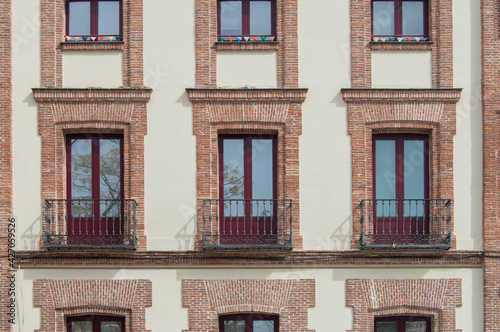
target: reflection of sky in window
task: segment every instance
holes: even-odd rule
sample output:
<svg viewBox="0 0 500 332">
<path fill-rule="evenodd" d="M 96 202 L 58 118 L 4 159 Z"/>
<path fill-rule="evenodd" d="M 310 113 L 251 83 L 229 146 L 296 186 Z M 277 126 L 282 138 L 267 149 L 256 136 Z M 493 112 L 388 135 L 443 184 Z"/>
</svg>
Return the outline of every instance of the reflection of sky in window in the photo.
<svg viewBox="0 0 500 332">
<path fill-rule="evenodd" d="M 252 191 L 254 199 L 273 199 L 273 145 L 271 139 L 256 139 L 252 141 L 252 181 L 253 179 Z"/>
<path fill-rule="evenodd" d="M 271 35 L 271 1 L 250 1 L 250 34 L 255 35 Z"/>
<path fill-rule="evenodd" d="M 395 140 L 377 140 L 375 141 L 376 175 L 376 199 L 396 199 L 396 194 L 395 188 L 396 182 L 396 169 Z"/>
<path fill-rule="evenodd" d="M 121 322 L 112 322 L 109 321 L 105 322 L 101 322 L 101 332 L 121 332 Z"/>
<path fill-rule="evenodd" d="M 90 35 L 90 1 L 81 1 L 77 2 L 69 2 L 69 35 Z"/>
<path fill-rule="evenodd" d="M 241 1 L 225 1 L 220 3 L 220 35 L 242 35 L 242 5 Z"/>
<path fill-rule="evenodd" d="M 253 324 L 253 328 L 254 326 L 253 332 L 274 332 L 274 321 L 254 321 Z"/>
<path fill-rule="evenodd" d="M 245 332 L 245 321 L 241 320 L 225 320 L 224 323 L 224 332 Z"/>
<path fill-rule="evenodd" d="M 373 3 L 373 35 L 394 35 L 394 1 L 377 1 Z"/>
<path fill-rule="evenodd" d="M 402 8 L 403 30 L 403 35 L 424 35 L 424 6 L 423 2 L 411 1 L 405 1 Z"/>
<path fill-rule="evenodd" d="M 119 22 L 120 18 L 120 14 L 119 1 L 99 1 L 98 4 L 98 35 L 120 35 L 120 26 Z"/>
<path fill-rule="evenodd" d="M 397 327 L 397 322 L 377 322 L 377 332 L 398 332 Z"/>
<path fill-rule="evenodd" d="M 88 199 L 92 197 L 92 171 L 91 148 L 91 139 L 79 139 L 77 140 L 71 140 L 71 193 L 73 199 Z"/>
</svg>

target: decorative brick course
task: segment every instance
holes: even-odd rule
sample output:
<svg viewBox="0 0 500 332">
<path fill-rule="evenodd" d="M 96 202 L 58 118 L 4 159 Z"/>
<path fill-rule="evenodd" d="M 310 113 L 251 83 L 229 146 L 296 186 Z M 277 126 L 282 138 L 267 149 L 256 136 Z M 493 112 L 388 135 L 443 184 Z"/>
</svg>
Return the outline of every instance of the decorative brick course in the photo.
<svg viewBox="0 0 500 332">
<path fill-rule="evenodd" d="M 185 332 L 218 332 L 218 318 L 221 314 L 244 313 L 262 313 L 279 315 L 279 331 L 314 332 L 308 328 L 308 308 L 315 306 L 315 281 L 310 279 L 292 280 L 207 280 L 187 279 L 182 281 L 182 290 L 183 306 L 189 307 L 189 329 Z"/>
<path fill-rule="evenodd" d="M 375 317 L 402 315 L 429 316 L 432 321 L 432 331 L 441 332 L 457 332 L 462 330 L 455 329 L 456 307 L 462 306 L 461 287 L 461 279 L 389 279 L 385 280 L 357 279 L 347 279 L 346 284 L 346 305 L 353 307 L 354 329 L 348 332 L 365 332 L 374 331 L 374 321 Z"/>
<path fill-rule="evenodd" d="M 377 133 L 423 133 L 429 135 L 430 165 L 429 173 L 430 185 L 430 191 L 429 195 L 431 199 L 453 199 L 453 138 L 456 128 L 456 104 L 460 97 L 460 89 L 342 89 L 344 99 L 347 103 L 348 131 L 351 136 L 352 162 L 352 188 L 353 230 L 351 240 L 351 248 L 358 248 L 361 229 L 360 221 L 361 215 L 359 205 L 362 199 L 371 199 L 373 190 L 372 155 L 372 134 Z M 457 247 L 454 240 L 452 248 Z M 453 220 L 451 227 L 453 235 Z"/>
<path fill-rule="evenodd" d="M 453 87 L 453 37 L 453 32 L 452 1 L 429 1 L 429 34 L 431 43 L 424 43 L 417 45 L 413 43 L 372 43 L 371 30 L 372 25 L 371 16 L 371 0 L 351 0 L 350 12 L 351 14 L 351 86 L 354 88 L 370 88 L 372 83 L 371 54 L 371 50 L 399 50 L 403 49 L 420 50 L 431 50 L 432 56 L 432 88 L 449 88 Z"/>
<path fill-rule="evenodd" d="M 202 249 L 203 222 L 202 205 L 203 199 L 210 199 L 219 198 L 218 147 L 218 135 L 224 133 L 249 133 L 276 134 L 278 142 L 278 170 L 277 199 L 294 199 L 294 212 L 292 228 L 294 249 L 302 249 L 302 239 L 300 235 L 299 176 L 299 138 L 302 129 L 301 110 L 301 105 L 305 98 L 307 89 L 187 89 L 188 96 L 193 104 L 193 132 L 197 139 L 197 192 L 198 204 L 197 235 L 195 239 L 195 249 Z"/>
<path fill-rule="evenodd" d="M 298 0 L 276 0 L 276 38 L 277 42 L 265 43 L 217 43 L 217 1 L 213 0 L 196 0 L 195 18 L 196 54 L 196 88 L 213 88 L 217 87 L 216 67 L 217 63 L 217 52 L 229 50 L 264 50 L 277 49 L 277 67 L 278 79 L 277 86 L 280 88 L 298 88 Z"/>
<path fill-rule="evenodd" d="M 100 42 L 93 43 L 65 42 L 65 0 L 41 0 L 41 66 L 42 70 L 41 77 L 41 87 L 48 88 L 62 88 L 62 53 L 66 50 L 79 50 L 83 51 L 104 50 L 122 50 L 123 54 L 123 85 L 129 87 L 142 87 L 143 81 L 143 0 L 122 0 L 123 20 L 123 42 L 110 43 Z"/>
<path fill-rule="evenodd" d="M 116 315 L 125 317 L 126 332 L 146 332 L 145 323 L 146 307 L 152 307 L 152 283 L 148 280 L 57 280 L 39 279 L 34 281 L 34 307 L 41 307 L 41 329 L 34 332 L 67 332 L 66 317 L 70 316 L 91 314 L 102 315 Z"/>
<path fill-rule="evenodd" d="M 38 124 L 42 142 L 42 200 L 49 199 L 66 199 L 66 173 L 65 134 L 70 133 L 84 133 L 88 132 L 113 133 L 121 133 L 124 137 L 124 197 L 137 200 L 137 233 L 139 250 L 146 250 L 146 241 L 144 229 L 144 136 L 147 130 L 147 109 L 146 105 L 151 95 L 151 89 L 43 89 L 33 89 L 34 98 L 38 103 Z M 41 248 L 44 248 L 44 236 L 41 240 Z"/>
</svg>

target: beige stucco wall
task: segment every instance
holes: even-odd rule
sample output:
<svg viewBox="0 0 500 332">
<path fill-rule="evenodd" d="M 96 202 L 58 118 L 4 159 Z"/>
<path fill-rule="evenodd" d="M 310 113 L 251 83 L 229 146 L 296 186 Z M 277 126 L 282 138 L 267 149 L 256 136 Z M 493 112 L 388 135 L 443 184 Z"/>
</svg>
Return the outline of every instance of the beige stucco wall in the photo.
<svg viewBox="0 0 500 332">
<path fill-rule="evenodd" d="M 194 240 L 196 220 L 196 141 L 193 135 L 192 116 L 192 106 L 188 99 L 185 88 L 195 86 L 194 21 L 194 0 L 175 2 L 175 10 L 172 10 L 172 1 L 159 1 L 149 0 L 144 2 L 144 62 L 145 84 L 153 89 L 152 98 L 148 105 L 148 132 L 145 138 L 145 189 L 146 235 L 148 239 L 148 250 L 183 250 L 194 249 Z M 173 39 L 165 39 L 166 30 L 172 32 Z"/>
<path fill-rule="evenodd" d="M 217 52 L 217 87 L 234 87 L 238 88 L 242 87 L 273 88 L 277 87 L 277 55 L 276 51 L 221 51 Z"/>
<path fill-rule="evenodd" d="M 31 88 L 40 86 L 40 4 L 31 0 L 17 0 L 12 2 L 13 6 L 13 28 L 14 32 L 13 39 L 13 98 L 13 170 L 14 216 L 16 220 L 16 249 L 34 249 L 38 248 L 41 231 L 41 141 L 38 135 L 37 112 L 37 105 L 33 98 Z"/>
<path fill-rule="evenodd" d="M 372 51 L 372 88 L 432 88 L 431 54 L 431 50 L 403 51 L 399 50 L 397 51 L 392 50 L 388 51 Z"/>
<path fill-rule="evenodd" d="M 94 87 L 107 88 L 115 88 L 123 85 L 123 55 L 122 51 L 64 51 L 62 59 L 63 77 L 63 87 L 68 88 Z"/>
<path fill-rule="evenodd" d="M 482 249 L 482 115 L 481 92 L 481 59 L 480 2 L 472 0 L 454 0 L 453 4 L 454 46 L 454 87 L 463 88 L 460 101 L 457 105 L 457 129 L 454 141 L 454 164 L 455 232 L 457 240 L 457 249 Z"/>
<path fill-rule="evenodd" d="M 45 278 L 70 279 L 148 279 L 152 281 L 153 293 L 153 306 L 146 311 L 146 328 L 155 331 L 181 331 L 188 328 L 188 310 L 182 306 L 181 283 L 183 279 L 293 279 L 313 278 L 316 282 L 316 307 L 309 309 L 309 327 L 317 332 L 344 331 L 352 329 L 352 308 L 346 306 L 345 284 L 347 279 L 371 278 L 375 279 L 458 278 L 462 279 L 462 308 L 457 308 L 456 327 L 462 331 L 475 332 L 482 332 L 482 269 L 412 268 L 372 268 L 355 267 L 334 269 L 330 268 L 264 269 L 213 268 L 199 269 L 129 269 L 125 270 L 87 269 L 64 270 L 58 269 L 37 269 L 21 270 L 19 277 L 23 280 L 18 283 L 19 305 L 18 317 L 21 324 L 20 331 L 32 331 L 40 327 L 40 308 L 33 308 L 33 280 Z M 164 322 L 168 322 L 167 330 Z"/>
</svg>

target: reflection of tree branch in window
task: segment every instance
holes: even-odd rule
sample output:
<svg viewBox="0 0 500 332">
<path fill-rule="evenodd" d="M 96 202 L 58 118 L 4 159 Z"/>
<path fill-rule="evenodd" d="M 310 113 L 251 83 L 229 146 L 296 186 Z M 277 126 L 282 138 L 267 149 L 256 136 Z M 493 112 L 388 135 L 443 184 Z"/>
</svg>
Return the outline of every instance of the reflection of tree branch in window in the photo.
<svg viewBox="0 0 500 332">
<path fill-rule="evenodd" d="M 243 175 L 240 175 L 241 173 L 237 165 L 232 164 L 228 163 L 224 165 L 224 199 L 238 199 L 243 198 L 244 187 L 243 180 Z"/>
<path fill-rule="evenodd" d="M 120 169 L 121 171 L 120 162 L 120 147 L 114 147 L 105 154 L 100 156 L 100 189 L 101 199 L 114 200 L 105 204 L 106 208 L 101 213 L 102 216 L 116 215 L 119 214 L 119 201 L 121 198 L 121 186 L 120 176 L 121 178 Z M 119 140 L 110 140 L 114 146 L 119 146 Z"/>
</svg>

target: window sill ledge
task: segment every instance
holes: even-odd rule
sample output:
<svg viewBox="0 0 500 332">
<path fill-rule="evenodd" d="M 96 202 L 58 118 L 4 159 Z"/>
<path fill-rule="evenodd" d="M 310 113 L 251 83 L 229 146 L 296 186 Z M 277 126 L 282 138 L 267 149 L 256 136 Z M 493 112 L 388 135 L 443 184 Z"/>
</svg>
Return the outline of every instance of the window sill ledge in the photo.
<svg viewBox="0 0 500 332">
<path fill-rule="evenodd" d="M 104 41 L 99 42 L 62 42 L 60 43 L 62 51 L 91 51 L 112 50 L 123 50 L 124 41 L 110 41 L 108 42 Z"/>
<path fill-rule="evenodd" d="M 369 43 L 370 50 L 431 50 L 433 45 L 433 41 L 417 42 L 375 42 L 373 41 Z"/>
<path fill-rule="evenodd" d="M 279 41 L 262 41 L 260 42 L 215 42 L 215 49 L 218 51 L 247 50 L 278 50 Z"/>
</svg>

